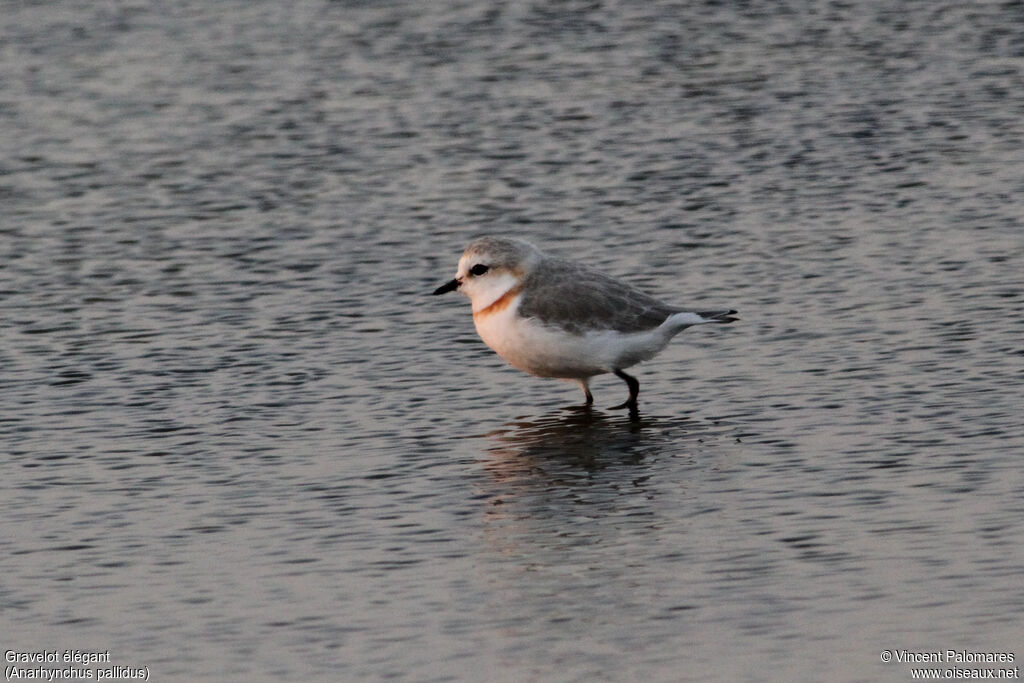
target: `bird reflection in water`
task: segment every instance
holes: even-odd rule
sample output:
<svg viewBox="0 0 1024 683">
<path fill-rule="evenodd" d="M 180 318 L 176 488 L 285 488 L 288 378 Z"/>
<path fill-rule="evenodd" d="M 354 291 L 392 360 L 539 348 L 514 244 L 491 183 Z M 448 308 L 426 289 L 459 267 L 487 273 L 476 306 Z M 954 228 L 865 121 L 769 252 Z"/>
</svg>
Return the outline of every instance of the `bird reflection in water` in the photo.
<svg viewBox="0 0 1024 683">
<path fill-rule="evenodd" d="M 650 464 L 663 456 L 679 457 L 688 453 L 709 430 L 708 423 L 685 417 L 629 417 L 619 414 L 607 414 L 584 407 L 569 407 L 545 416 L 519 418 L 483 436 L 486 442 L 484 466 L 495 482 L 513 487 L 532 484 L 544 487 L 574 484 L 603 482 L 611 484 L 647 479 Z"/>
<path fill-rule="evenodd" d="M 684 417 L 647 417 L 604 414 L 584 406 L 572 406 L 549 415 L 533 418 L 521 417 L 485 435 L 490 444 L 486 449 L 491 456 L 487 464 L 500 469 L 507 465 L 516 471 L 545 464 L 556 469 L 592 471 L 615 465 L 638 465 L 644 458 L 657 455 L 666 449 L 689 440 L 688 436 L 707 427 L 702 422 Z"/>
<path fill-rule="evenodd" d="M 538 553 L 583 543 L 599 543 L 602 536 L 622 526 L 653 524 L 658 506 L 652 504 L 660 490 L 688 477 L 686 471 L 701 467 L 695 451 L 701 450 L 701 441 L 718 430 L 705 421 L 682 417 L 644 417 L 640 419 L 573 406 L 541 417 L 519 418 L 479 438 L 485 442 L 482 464 L 487 474 L 478 497 L 485 501 L 486 542 L 504 556 L 524 554 L 539 562 Z"/>
</svg>

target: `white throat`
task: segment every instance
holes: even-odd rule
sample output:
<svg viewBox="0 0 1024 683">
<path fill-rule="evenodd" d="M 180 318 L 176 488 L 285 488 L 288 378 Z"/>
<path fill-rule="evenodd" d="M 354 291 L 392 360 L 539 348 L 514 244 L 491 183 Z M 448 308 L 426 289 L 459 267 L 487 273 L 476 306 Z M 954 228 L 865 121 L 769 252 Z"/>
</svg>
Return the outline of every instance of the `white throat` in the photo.
<svg viewBox="0 0 1024 683">
<path fill-rule="evenodd" d="M 520 284 L 519 279 L 511 273 L 503 272 L 464 282 L 462 289 L 471 300 L 473 313 L 477 313 L 489 307 L 511 290 Z"/>
</svg>

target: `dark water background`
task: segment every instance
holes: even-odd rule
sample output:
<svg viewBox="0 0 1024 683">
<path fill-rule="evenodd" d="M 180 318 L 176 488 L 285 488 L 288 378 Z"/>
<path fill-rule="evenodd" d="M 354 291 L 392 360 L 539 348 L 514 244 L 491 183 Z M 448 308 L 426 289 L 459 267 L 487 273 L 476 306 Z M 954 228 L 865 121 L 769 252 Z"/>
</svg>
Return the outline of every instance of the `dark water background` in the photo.
<svg viewBox="0 0 1024 683">
<path fill-rule="evenodd" d="M 151 667 L 153 680 L 910 680 L 909 666 L 879 662 L 882 649 L 1005 651 L 1024 659 L 1024 400 L 1024 7 L 1018 2 L 289 2 L 5 2 L 0 23 L 0 647 L 110 650 L 114 664 Z M 741 323 L 688 330 L 660 357 L 640 368 L 642 421 L 602 409 L 582 414 L 577 387 L 511 371 L 476 338 L 466 301 L 426 296 L 452 274 L 464 243 L 479 233 L 514 234 L 603 268 L 675 303 L 740 309 Z M 599 407 L 623 400 L 623 383 L 610 377 L 594 382 Z"/>
</svg>

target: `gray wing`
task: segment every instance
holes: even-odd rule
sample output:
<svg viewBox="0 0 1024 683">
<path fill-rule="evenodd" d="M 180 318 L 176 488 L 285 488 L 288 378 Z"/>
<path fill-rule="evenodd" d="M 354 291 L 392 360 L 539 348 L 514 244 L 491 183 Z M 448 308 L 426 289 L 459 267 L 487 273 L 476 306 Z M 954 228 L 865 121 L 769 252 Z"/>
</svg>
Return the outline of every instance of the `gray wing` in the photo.
<svg viewBox="0 0 1024 683">
<path fill-rule="evenodd" d="M 588 329 L 613 329 L 623 332 L 638 332 L 652 329 L 662 324 L 668 316 L 682 310 L 668 305 L 626 284 L 590 268 L 567 260 L 546 258 L 526 278 L 518 313 L 521 317 L 534 318 L 547 325 L 561 328 L 576 334 Z"/>
</svg>

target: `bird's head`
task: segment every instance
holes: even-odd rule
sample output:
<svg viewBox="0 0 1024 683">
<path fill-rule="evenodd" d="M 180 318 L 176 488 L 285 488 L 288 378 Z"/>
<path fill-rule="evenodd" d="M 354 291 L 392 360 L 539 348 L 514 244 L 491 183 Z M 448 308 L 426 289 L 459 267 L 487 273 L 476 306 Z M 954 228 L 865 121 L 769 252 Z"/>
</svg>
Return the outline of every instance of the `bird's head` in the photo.
<svg viewBox="0 0 1024 683">
<path fill-rule="evenodd" d="M 508 238 L 482 237 L 475 240 L 467 247 L 459 261 L 455 278 L 438 288 L 433 293 L 438 295 L 453 291 L 459 291 L 470 298 L 474 312 L 485 309 L 512 289 L 520 286 L 541 255 L 538 249 L 528 242 Z"/>
</svg>

